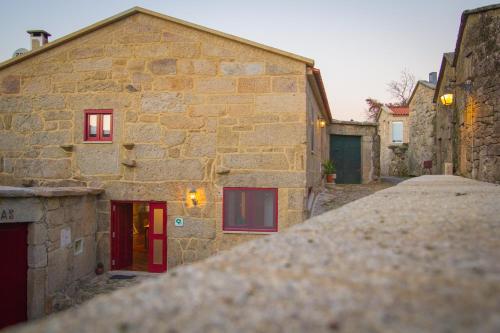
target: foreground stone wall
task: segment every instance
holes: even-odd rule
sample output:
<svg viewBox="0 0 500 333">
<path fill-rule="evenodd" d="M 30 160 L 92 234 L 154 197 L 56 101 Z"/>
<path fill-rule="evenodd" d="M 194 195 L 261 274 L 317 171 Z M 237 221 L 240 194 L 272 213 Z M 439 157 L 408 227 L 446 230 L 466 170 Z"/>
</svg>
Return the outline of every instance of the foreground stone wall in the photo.
<svg viewBox="0 0 500 333">
<path fill-rule="evenodd" d="M 168 267 L 197 260 L 257 236 L 222 232 L 222 190 L 224 186 L 259 187 L 279 188 L 278 197 L 280 230 L 303 220 L 306 182 L 306 64 L 299 61 L 231 40 L 140 13 L 131 16 L 2 70 L 0 74 L 0 139 L 1 143 L 0 183 L 15 185 L 84 185 L 104 188 L 105 192 L 98 204 L 98 260 L 109 266 L 110 200 L 149 200 L 166 201 L 168 206 Z M 84 142 L 84 109 L 113 109 L 113 142 L 96 144 Z M 187 194 L 193 187 L 200 193 L 200 205 L 194 208 L 187 198 Z M 173 223 L 174 217 L 184 217 L 185 226 L 177 229 Z"/>
<path fill-rule="evenodd" d="M 457 150 L 458 170 L 459 174 L 475 179 L 491 182 L 500 183 L 500 111 L 498 107 L 500 103 L 500 66 L 498 60 L 500 56 L 500 45 L 497 38 L 500 33 L 500 8 L 480 13 L 469 15 L 465 26 L 457 60 L 455 64 L 456 84 L 462 84 L 468 80 L 472 80 L 472 88 L 469 93 L 463 89 L 455 89 L 455 105 L 457 112 L 459 149 Z"/>
<path fill-rule="evenodd" d="M 367 183 L 376 180 L 380 177 L 380 139 L 378 134 L 377 123 L 363 122 L 342 121 L 334 120 L 330 126 L 329 124 L 328 133 L 331 135 L 340 135 L 361 136 L 361 173 L 362 183 Z"/>
<path fill-rule="evenodd" d="M 434 93 L 434 86 L 427 82 L 419 82 L 416 87 L 409 104 L 410 111 L 408 123 L 409 123 L 408 163 L 408 174 L 414 176 L 418 176 L 430 172 L 435 173 L 437 168 L 435 166 L 435 122 L 436 112 L 433 101 Z M 433 166 L 432 170 L 423 170 L 423 161 L 433 161 Z"/>
<path fill-rule="evenodd" d="M 96 212 L 97 200 L 95 195 L 103 190 L 79 189 L 65 188 L 61 190 L 56 188 L 37 188 L 31 189 L 0 186 L 0 210 L 11 210 L 14 220 L 7 223 L 28 223 L 28 300 L 27 319 L 36 319 L 57 310 L 58 306 L 57 300 L 59 295 L 74 293 L 79 280 L 93 274 L 96 264 L 96 237 L 97 225 Z M 65 234 L 68 238 L 63 240 Z"/>
<path fill-rule="evenodd" d="M 244 244 L 228 252 L 193 265 L 185 266 L 129 289 L 122 289 L 110 295 L 98 297 L 76 309 L 57 314 L 44 321 L 12 329 L 6 332 L 121 332 L 126 331 L 149 332 L 171 331 L 186 332 L 429 332 L 496 332 L 500 331 L 498 293 L 500 286 L 500 223 L 499 186 L 452 176 L 421 176 L 381 191 L 314 218 L 283 233 Z"/>
<path fill-rule="evenodd" d="M 393 145 L 392 138 L 392 122 L 403 122 L 403 145 L 404 143 L 408 144 L 409 140 L 409 125 L 408 116 L 396 116 L 392 114 L 384 107 L 378 119 L 378 131 L 380 139 L 380 172 L 381 176 L 393 176 L 390 172 L 390 168 L 391 162 L 395 157 L 392 150 L 389 147 Z M 406 164 L 408 160 L 406 157 Z M 406 170 L 408 167 L 406 165 Z"/>
</svg>

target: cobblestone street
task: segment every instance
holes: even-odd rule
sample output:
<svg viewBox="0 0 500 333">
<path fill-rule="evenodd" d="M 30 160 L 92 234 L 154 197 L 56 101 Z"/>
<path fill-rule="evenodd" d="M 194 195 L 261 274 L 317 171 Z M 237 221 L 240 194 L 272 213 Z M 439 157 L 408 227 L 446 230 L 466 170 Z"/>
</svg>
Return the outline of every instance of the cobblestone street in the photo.
<svg viewBox="0 0 500 333">
<path fill-rule="evenodd" d="M 396 185 L 396 182 L 380 181 L 378 182 L 374 182 L 367 184 L 336 184 L 331 187 L 327 187 L 319 196 L 315 202 L 314 207 L 312 212 L 312 216 L 316 216 L 330 210 L 338 208 L 346 204 L 372 194 L 376 192 Z"/>
<path fill-rule="evenodd" d="M 74 289 L 67 290 L 67 293 L 60 293 L 54 298 L 53 309 L 55 312 L 65 310 L 69 308 L 78 306 L 90 299 L 101 294 L 107 294 L 119 289 L 133 286 L 147 279 L 154 278 L 156 275 L 141 272 L 137 272 L 137 274 L 123 274 L 115 272 L 111 273 L 110 272 L 97 276 L 87 278 L 89 279 L 82 280 L 76 285 Z"/>
</svg>

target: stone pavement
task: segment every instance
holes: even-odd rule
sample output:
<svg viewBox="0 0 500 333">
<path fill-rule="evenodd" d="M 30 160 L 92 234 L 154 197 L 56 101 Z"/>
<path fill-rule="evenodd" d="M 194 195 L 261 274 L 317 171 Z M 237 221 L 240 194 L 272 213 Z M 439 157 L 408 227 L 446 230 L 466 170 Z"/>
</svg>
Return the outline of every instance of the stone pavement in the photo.
<svg viewBox="0 0 500 333">
<path fill-rule="evenodd" d="M 326 188 L 322 193 L 320 193 L 315 201 L 311 216 L 314 216 L 322 214 L 330 210 L 338 208 L 348 203 L 372 194 L 381 190 L 395 185 L 395 183 L 387 182 L 372 182 L 368 184 L 335 184 Z"/>
<path fill-rule="evenodd" d="M 72 288 L 69 288 L 64 292 L 57 293 L 53 302 L 53 311 L 56 312 L 80 305 L 92 298 L 98 295 L 107 294 L 122 288 L 127 288 L 137 284 L 140 282 L 151 278 L 158 274 L 151 274 L 139 272 L 129 272 L 125 273 L 115 272 L 108 272 L 98 276 L 94 275 L 86 279 L 79 280 Z"/>
<path fill-rule="evenodd" d="M 500 186 L 452 176 L 424 176 L 409 180 L 311 219 L 284 232 L 243 244 L 231 250 L 193 265 L 181 266 L 158 278 L 146 281 L 134 287 L 119 290 L 109 295 L 99 296 L 77 308 L 53 315 L 45 320 L 14 328 L 12 332 L 303 332 L 500 332 Z"/>
</svg>

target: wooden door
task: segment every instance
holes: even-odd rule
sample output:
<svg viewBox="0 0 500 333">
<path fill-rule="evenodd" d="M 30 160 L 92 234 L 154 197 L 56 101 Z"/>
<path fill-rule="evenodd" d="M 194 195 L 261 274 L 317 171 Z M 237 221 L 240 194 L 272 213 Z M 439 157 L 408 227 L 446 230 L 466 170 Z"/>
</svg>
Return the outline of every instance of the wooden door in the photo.
<svg viewBox="0 0 500 333">
<path fill-rule="evenodd" d="M 149 244 L 148 249 L 149 249 L 148 258 L 148 270 L 151 272 L 165 272 L 167 268 L 167 212 L 165 203 L 153 203 L 149 203 L 149 221 L 148 240 Z"/>
<path fill-rule="evenodd" d="M 111 268 L 117 270 L 126 268 L 132 266 L 133 260 L 133 207 L 132 203 L 113 203 L 112 207 L 112 263 Z"/>
<path fill-rule="evenodd" d="M 0 330 L 1 328 L 27 320 L 27 224 L 21 223 L 12 223 L 10 224 L 0 224 Z"/>
<path fill-rule="evenodd" d="M 330 140 L 330 159 L 334 161 L 336 166 L 336 183 L 343 184 L 357 184 L 361 183 L 361 136 L 331 135 Z"/>
</svg>

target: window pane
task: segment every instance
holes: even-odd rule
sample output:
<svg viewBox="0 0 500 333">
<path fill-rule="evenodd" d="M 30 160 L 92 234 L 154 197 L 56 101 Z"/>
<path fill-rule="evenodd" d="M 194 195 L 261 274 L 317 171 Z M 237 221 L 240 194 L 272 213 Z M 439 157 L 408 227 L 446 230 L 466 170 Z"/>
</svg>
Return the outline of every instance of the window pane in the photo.
<svg viewBox="0 0 500 333">
<path fill-rule="evenodd" d="M 162 264 L 163 262 L 163 240 L 159 239 L 154 239 L 153 242 L 153 264 Z"/>
<path fill-rule="evenodd" d="M 235 230 L 272 230 L 276 229 L 276 199 L 275 190 L 270 190 L 248 189 L 243 190 L 235 189 L 225 189 L 224 194 L 224 227 Z"/>
<path fill-rule="evenodd" d="M 103 117 L 103 126 L 102 133 L 103 137 L 110 137 L 111 135 L 111 115 L 109 114 L 105 114 L 101 117 Z"/>
<path fill-rule="evenodd" d="M 88 136 L 91 137 L 97 137 L 97 128 L 98 116 L 96 115 L 88 115 L 88 127 L 89 125 L 88 132 Z"/>
<path fill-rule="evenodd" d="M 153 213 L 154 218 L 153 229 L 154 234 L 162 234 L 163 232 L 163 209 L 159 208 L 161 209 L 154 209 L 154 215 Z"/>
<path fill-rule="evenodd" d="M 401 122 L 393 122 L 392 125 L 392 141 L 395 142 L 403 142 L 403 123 Z"/>
</svg>

